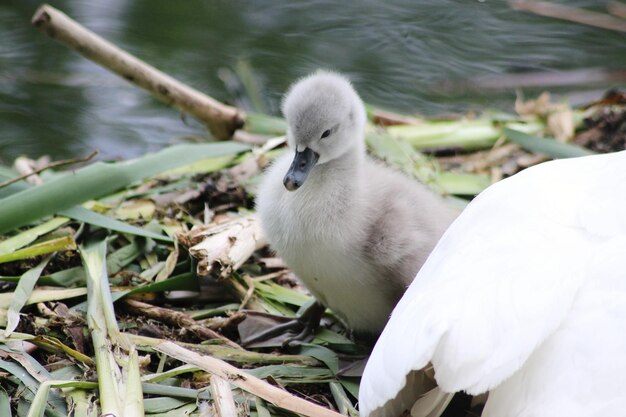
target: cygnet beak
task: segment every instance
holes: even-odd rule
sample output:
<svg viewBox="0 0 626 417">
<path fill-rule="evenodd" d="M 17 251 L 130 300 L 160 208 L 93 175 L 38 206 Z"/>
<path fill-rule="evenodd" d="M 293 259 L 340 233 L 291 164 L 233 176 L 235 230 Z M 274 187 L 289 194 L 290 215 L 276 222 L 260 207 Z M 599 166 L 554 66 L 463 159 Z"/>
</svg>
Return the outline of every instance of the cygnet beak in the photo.
<svg viewBox="0 0 626 417">
<path fill-rule="evenodd" d="M 284 178 L 283 183 L 286 189 L 290 191 L 295 191 L 304 183 L 310 172 L 317 162 L 319 157 L 320 156 L 311 149 L 307 147 L 301 152 L 296 150 L 295 156 L 291 165 L 287 173 Z"/>
</svg>

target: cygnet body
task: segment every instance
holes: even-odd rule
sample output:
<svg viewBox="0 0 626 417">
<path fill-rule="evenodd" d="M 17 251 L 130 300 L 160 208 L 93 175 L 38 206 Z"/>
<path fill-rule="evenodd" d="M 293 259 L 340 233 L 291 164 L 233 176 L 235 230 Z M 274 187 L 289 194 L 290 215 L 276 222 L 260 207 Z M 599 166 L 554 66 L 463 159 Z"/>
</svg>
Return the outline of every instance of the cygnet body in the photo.
<svg viewBox="0 0 626 417">
<path fill-rule="evenodd" d="M 362 417 L 395 417 L 410 409 L 421 393 L 413 385 L 415 373 L 431 362 L 440 388 L 446 392 L 466 391 L 471 394 L 490 393 L 482 417 L 596 417 L 626 415 L 626 263 L 626 152 L 543 163 L 493 185 L 478 196 L 448 229 L 395 309 L 368 362 L 361 382 L 359 404 Z"/>
<path fill-rule="evenodd" d="M 359 333 L 378 335 L 384 326 L 393 308 L 446 228 L 456 215 L 441 198 L 419 183 L 370 159 L 365 153 L 364 134 L 366 113 L 362 102 L 347 79 L 335 73 L 318 72 L 293 84 L 283 102 L 283 112 L 288 123 L 287 139 L 291 152 L 277 159 L 266 173 L 258 193 L 257 206 L 262 228 L 270 244 L 318 300 L 337 314 L 350 328 Z"/>
</svg>

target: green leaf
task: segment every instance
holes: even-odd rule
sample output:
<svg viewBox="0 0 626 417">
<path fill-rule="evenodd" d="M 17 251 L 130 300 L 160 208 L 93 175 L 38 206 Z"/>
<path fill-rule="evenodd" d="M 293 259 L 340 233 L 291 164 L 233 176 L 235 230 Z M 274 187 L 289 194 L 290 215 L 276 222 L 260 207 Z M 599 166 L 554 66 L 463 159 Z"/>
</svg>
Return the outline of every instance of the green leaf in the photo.
<svg viewBox="0 0 626 417">
<path fill-rule="evenodd" d="M 205 400 L 211 399 L 209 393 L 204 389 L 199 390 L 197 389 L 185 388 L 154 383 L 142 383 L 142 388 L 145 394 L 152 395 L 167 396 L 171 397 Z"/>
<path fill-rule="evenodd" d="M 95 365 L 92 359 L 84 354 L 73 349 L 63 343 L 59 339 L 55 338 L 56 337 L 40 335 L 28 341 L 32 343 L 43 349 L 53 352 L 64 353 L 70 357 L 75 359 L 87 365 Z"/>
<path fill-rule="evenodd" d="M 62 215 L 76 220 L 94 225 L 111 230 L 127 234 L 136 235 L 173 243 L 173 239 L 168 236 L 152 232 L 103 215 L 88 209 L 81 206 L 76 206 L 69 209 L 63 210 L 58 213 Z"/>
<path fill-rule="evenodd" d="M 84 285 L 85 281 L 85 275 L 83 267 L 75 267 L 55 272 L 50 275 L 41 277 L 39 282 L 43 285 L 50 285 L 67 287 L 71 287 L 79 285 Z"/>
<path fill-rule="evenodd" d="M 243 87 L 244 92 L 251 104 L 254 111 L 260 113 L 268 113 L 267 109 L 265 105 L 264 96 L 258 82 L 253 69 L 250 63 L 247 59 L 239 59 L 235 67 L 235 72 Z"/>
<path fill-rule="evenodd" d="M 234 154 L 218 157 L 205 159 L 188 164 L 162 173 L 163 176 L 170 176 L 188 174 L 209 173 L 219 171 L 232 165 L 235 158 Z"/>
<path fill-rule="evenodd" d="M 106 258 L 107 244 L 106 239 L 88 243 L 80 247 L 81 256 L 87 275 L 88 301 L 87 321 L 94 347 L 101 405 L 103 414 L 110 413 L 114 415 L 144 415 L 143 400 L 137 351 L 128 338 L 120 333 L 113 306 L 106 267 Z"/>
<path fill-rule="evenodd" d="M 324 343 L 334 345 L 355 345 L 351 340 L 328 329 L 324 328 L 320 328 L 317 332 L 313 341 L 313 343 Z"/>
<path fill-rule="evenodd" d="M 95 384 L 89 382 L 75 381 L 59 381 L 49 380 L 41 383 L 33 400 L 29 409 L 27 417 L 43 417 L 49 406 L 48 400 L 49 392 L 51 387 L 64 388 L 80 388 L 91 387 Z"/>
<path fill-rule="evenodd" d="M 164 372 L 153 374 L 145 375 L 141 378 L 143 382 L 157 383 L 166 379 L 174 377 L 183 374 L 196 372 L 202 369 L 192 365 L 187 364 L 169 370 Z"/>
<path fill-rule="evenodd" d="M 487 120 L 460 120 L 462 121 L 440 122 L 434 122 L 417 125 L 404 125 L 392 126 L 387 129 L 392 135 L 408 142 L 418 149 L 445 148 L 456 147 L 468 150 L 481 149 L 491 147 L 500 136 L 500 130 L 495 127 L 491 121 Z"/>
<path fill-rule="evenodd" d="M 256 352 L 234 348 L 229 346 L 204 344 L 200 345 L 196 344 L 182 344 L 186 347 L 188 347 L 198 352 L 213 356 L 217 358 L 246 365 L 259 364 L 281 364 L 290 363 L 311 366 L 319 365 L 319 361 L 307 356 L 299 355 L 291 355 L 267 353 Z M 141 347 L 151 348 L 158 345 L 163 340 L 141 336 L 128 334 L 129 338 L 136 344 Z"/>
<path fill-rule="evenodd" d="M 65 394 L 70 400 L 73 407 L 73 412 L 72 417 L 99 417 L 99 411 L 94 398 L 85 390 L 74 388 L 65 392 Z"/>
<path fill-rule="evenodd" d="M 3 181 L 11 179 L 19 175 L 19 173 L 13 169 L 2 165 L 0 165 L 0 181 Z"/>
<path fill-rule="evenodd" d="M 375 155 L 394 167 L 417 179 L 425 184 L 430 185 L 436 184 L 438 180 L 439 168 L 436 161 L 427 157 L 418 151 L 407 142 L 400 139 L 380 130 L 369 130 L 366 135 L 366 141 L 370 151 Z"/>
<path fill-rule="evenodd" d="M 503 132 L 508 139 L 525 149 L 532 152 L 544 154 L 553 158 L 568 158 L 592 155 L 595 154 L 593 152 L 576 145 L 557 142 L 555 139 L 541 138 L 510 128 L 504 128 Z"/>
<path fill-rule="evenodd" d="M 3 263 L 30 258 L 41 255 L 47 254 L 53 252 L 65 250 L 72 250 L 76 249 L 76 243 L 71 235 L 67 235 L 53 239 L 40 243 L 9 253 L 0 256 L 0 264 Z"/>
<path fill-rule="evenodd" d="M 112 308 L 105 264 L 106 248 L 106 241 L 102 240 L 79 247 L 87 275 L 88 302 L 87 321 L 94 347 L 98 382 L 100 390 L 100 401 L 103 414 L 122 415 L 124 407 L 121 390 L 121 374 L 112 350 L 114 341 L 119 340 L 120 334 Z"/>
<path fill-rule="evenodd" d="M 6 232 L 57 212 L 68 209 L 89 200 L 105 196 L 125 187 L 134 182 L 180 166 L 211 157 L 237 153 L 249 149 L 248 146 L 231 142 L 221 142 L 208 144 L 190 145 L 179 145 L 130 161 L 110 163 L 100 162 L 56 178 L 39 186 L 26 189 L 10 196 L 0 199 L 0 233 Z"/>
<path fill-rule="evenodd" d="M 259 283 L 255 283 L 255 288 L 259 294 L 266 298 L 285 303 L 300 306 L 310 301 L 311 297 L 302 293 L 271 282 L 261 282 Z"/>
<path fill-rule="evenodd" d="M 106 255 L 107 247 L 106 240 L 102 240 L 95 242 L 91 242 L 80 246 L 81 257 L 87 274 L 88 306 L 88 323 L 91 330 L 97 329 L 106 332 L 108 337 L 114 342 L 118 342 L 120 338 L 120 333 L 113 308 L 106 264 Z"/>
<path fill-rule="evenodd" d="M 6 352 L 11 356 L 19 356 L 21 361 L 25 364 L 20 364 L 3 360 L 0 360 L 0 367 L 10 373 L 22 382 L 28 389 L 31 393 L 35 393 L 39 390 L 40 382 L 35 378 L 34 373 L 39 379 L 48 380 L 52 377 L 49 372 L 31 356 L 23 352 L 13 351 L 6 346 L 0 345 L 0 348 Z M 46 407 L 50 415 L 59 416 L 67 416 L 67 408 L 65 402 L 58 393 L 53 393 L 48 397 L 46 395 Z"/>
<path fill-rule="evenodd" d="M 19 182 L 16 182 L 0 188 L 0 198 L 16 193 L 29 187 L 29 185 L 23 181 Z M 10 168 L 0 165 L 0 182 L 2 182 L 18 177 L 20 174 L 16 171 Z"/>
<path fill-rule="evenodd" d="M 168 397 L 159 397 L 155 398 L 149 398 L 144 400 L 145 413 L 161 413 L 176 409 L 189 403 L 189 400 L 182 400 L 174 398 Z"/>
<path fill-rule="evenodd" d="M 331 381 L 333 378 L 333 374 L 329 369 L 323 368 L 302 367 L 290 365 L 270 365 L 268 366 L 245 370 L 250 374 L 263 379 L 270 376 L 285 384 L 294 383 L 304 384 L 311 383 L 323 383 Z"/>
<path fill-rule="evenodd" d="M 8 254 L 33 242 L 39 237 L 56 229 L 67 223 L 69 220 L 63 217 L 56 217 L 42 224 L 22 232 L 4 241 L 0 242 L 0 255 Z"/>
<path fill-rule="evenodd" d="M 488 176 L 484 175 L 467 173 L 441 172 L 438 180 L 439 184 L 444 191 L 449 194 L 460 195 L 477 195 L 489 186 L 491 182 Z"/>
<path fill-rule="evenodd" d="M 151 292 L 159 292 L 181 290 L 195 291 L 199 289 L 199 281 L 195 273 L 190 272 L 168 278 L 168 279 L 150 284 L 134 288 L 125 295 L 130 295 Z"/>
<path fill-rule="evenodd" d="M 129 416 L 144 416 L 144 402 L 141 380 L 141 373 L 139 363 L 139 358 L 138 353 L 134 346 L 131 346 L 127 354 L 117 354 L 117 359 L 122 368 L 124 407 L 124 415 Z"/>
<path fill-rule="evenodd" d="M 190 311 L 186 312 L 195 320 L 199 320 L 211 317 L 218 316 L 225 316 L 229 312 L 238 310 L 240 307 L 240 303 L 230 303 L 218 307 L 212 308 L 208 308 L 200 310 Z"/>
<path fill-rule="evenodd" d="M 250 112 L 246 114 L 246 130 L 252 133 L 276 136 L 285 135 L 287 128 L 287 124 L 285 120 L 280 118 L 270 116 L 263 114 Z"/>
<path fill-rule="evenodd" d="M 50 255 L 42 260 L 39 264 L 22 275 L 13 294 L 14 295 L 7 313 L 7 324 L 4 333 L 4 337 L 9 337 L 12 332 L 16 329 L 19 323 L 20 312 L 30 297 L 35 286 L 43 270 L 53 256 Z"/>
<path fill-rule="evenodd" d="M 28 373 L 24 367 L 16 363 L 11 361 L 7 361 L 0 359 L 0 369 L 2 369 L 9 373 L 19 380 L 24 386 L 32 392 L 34 393 L 38 390 L 39 385 L 38 381 Z"/>
<path fill-rule="evenodd" d="M 109 274 L 114 274 L 118 272 L 135 260 L 146 251 L 145 249 L 145 245 L 140 245 L 136 240 L 117 250 L 108 256 L 106 263 L 107 265 L 107 270 Z"/>
<path fill-rule="evenodd" d="M 140 245 L 136 240 L 114 252 L 107 258 L 107 270 L 109 274 L 114 274 L 118 272 L 124 267 L 128 265 L 145 252 L 144 245 Z M 39 283 L 45 285 L 51 285 L 69 287 L 85 283 L 85 269 L 81 266 L 66 269 L 54 273 L 50 275 L 44 275 L 39 279 Z M 0 277 L 0 279 L 11 281 L 13 277 Z"/>
<path fill-rule="evenodd" d="M 82 369 L 77 365 L 75 364 L 55 369 L 50 372 L 51 376 L 51 379 L 58 380 L 73 380 L 77 381 L 81 379 L 84 375 L 84 368 Z M 37 338 L 26 340 L 32 340 L 36 341 L 40 336 L 35 337 Z M 97 383 L 93 382 L 91 383 L 94 384 L 94 388 L 97 388 Z"/>
<path fill-rule="evenodd" d="M 324 363 L 335 375 L 338 371 L 339 365 L 339 360 L 337 354 L 333 351 L 323 346 L 318 345 L 314 344 L 303 344 L 301 346 L 299 354 L 309 356 L 314 358 Z"/>
<path fill-rule="evenodd" d="M 271 414 L 265 402 L 262 398 L 258 397 L 255 397 L 255 403 L 258 415 L 258 417 L 271 417 Z"/>
<path fill-rule="evenodd" d="M 147 414 L 147 417 L 185 417 L 190 416 L 199 417 L 199 414 L 192 413 L 199 407 L 195 402 L 190 402 L 180 407 L 175 409 L 174 409 L 161 413 L 153 413 Z"/>
<path fill-rule="evenodd" d="M 338 407 L 340 413 L 352 417 L 358 417 L 359 415 L 358 411 L 354 407 L 351 401 L 346 394 L 343 387 L 339 382 L 332 381 L 329 384 L 332 395 Z"/>
<path fill-rule="evenodd" d="M 83 296 L 88 292 L 85 288 L 70 288 L 68 289 L 34 289 L 26 303 L 27 305 L 34 304 L 41 302 L 54 301 Z M 14 296 L 13 293 L 0 293 L 0 308 L 8 308 L 10 305 Z"/>
<path fill-rule="evenodd" d="M 127 296 L 152 292 L 159 292 L 181 290 L 197 291 L 199 288 L 199 283 L 195 273 L 185 273 L 170 278 L 164 281 L 154 283 L 136 287 L 131 290 L 114 291 L 111 295 L 111 302 L 115 302 Z M 87 310 L 88 302 L 86 301 L 75 305 L 70 309 L 73 311 L 79 311 L 83 312 Z"/>
<path fill-rule="evenodd" d="M 358 398 L 359 394 L 359 379 L 357 378 L 340 378 L 339 381 L 342 385 L 354 398 Z"/>
<path fill-rule="evenodd" d="M 10 401 L 9 397 L 6 391 L 1 387 L 0 388 L 0 416 L 11 417 L 12 417 L 12 415 Z"/>
</svg>

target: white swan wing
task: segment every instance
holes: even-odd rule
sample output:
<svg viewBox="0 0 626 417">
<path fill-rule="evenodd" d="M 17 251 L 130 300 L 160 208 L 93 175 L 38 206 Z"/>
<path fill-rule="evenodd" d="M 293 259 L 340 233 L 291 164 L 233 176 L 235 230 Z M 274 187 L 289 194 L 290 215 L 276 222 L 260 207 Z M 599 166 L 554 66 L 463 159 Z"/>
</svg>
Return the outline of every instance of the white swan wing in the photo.
<svg viewBox="0 0 626 417">
<path fill-rule="evenodd" d="M 410 408 L 415 399 L 411 392 L 411 373 L 433 362 L 437 380 L 443 391 L 453 392 L 463 390 L 472 393 L 484 392 L 496 386 L 519 369 L 529 356 L 559 325 L 567 315 L 575 296 L 585 277 L 586 250 L 595 240 L 626 232 L 626 221 L 623 215 L 626 205 L 626 153 L 622 153 L 559 161 L 543 164 L 496 184 L 477 197 L 446 232 L 394 311 L 368 362 L 360 387 L 360 406 L 362 415 L 392 415 Z"/>
</svg>

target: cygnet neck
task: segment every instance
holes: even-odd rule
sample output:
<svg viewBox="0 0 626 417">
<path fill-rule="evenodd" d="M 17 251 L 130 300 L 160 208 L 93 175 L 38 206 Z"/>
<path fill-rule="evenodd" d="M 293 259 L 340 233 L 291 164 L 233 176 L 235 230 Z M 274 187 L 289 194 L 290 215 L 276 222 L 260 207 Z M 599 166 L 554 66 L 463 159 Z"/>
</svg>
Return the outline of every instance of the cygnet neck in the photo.
<svg viewBox="0 0 626 417">
<path fill-rule="evenodd" d="M 365 148 L 363 139 L 356 141 L 354 145 L 348 149 L 343 154 L 336 158 L 317 166 L 319 174 L 323 175 L 330 172 L 337 174 L 341 173 L 344 178 L 348 179 L 355 176 L 359 176 L 362 170 L 366 156 Z"/>
</svg>

